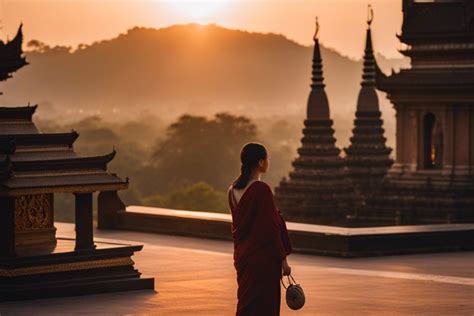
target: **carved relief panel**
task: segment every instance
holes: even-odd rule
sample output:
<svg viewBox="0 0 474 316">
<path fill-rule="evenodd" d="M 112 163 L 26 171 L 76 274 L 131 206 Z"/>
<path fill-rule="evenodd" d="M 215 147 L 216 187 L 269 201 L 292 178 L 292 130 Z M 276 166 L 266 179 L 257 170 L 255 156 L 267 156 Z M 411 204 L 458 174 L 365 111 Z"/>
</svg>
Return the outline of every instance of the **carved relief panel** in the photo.
<svg viewBox="0 0 474 316">
<path fill-rule="evenodd" d="M 28 195 L 17 197 L 15 203 L 15 228 L 17 232 L 45 229 L 51 228 L 53 225 L 53 194 L 35 194 L 33 195 Z"/>
</svg>

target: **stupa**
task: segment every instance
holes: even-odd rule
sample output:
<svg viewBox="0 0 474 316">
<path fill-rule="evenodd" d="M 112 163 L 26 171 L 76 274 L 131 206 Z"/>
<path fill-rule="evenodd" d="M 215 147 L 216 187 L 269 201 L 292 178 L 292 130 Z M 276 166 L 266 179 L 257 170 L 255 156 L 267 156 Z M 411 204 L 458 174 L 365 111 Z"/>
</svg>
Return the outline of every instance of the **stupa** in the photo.
<svg viewBox="0 0 474 316">
<path fill-rule="evenodd" d="M 290 173 L 288 179 L 283 179 L 275 190 L 275 196 L 277 205 L 287 220 L 300 222 L 339 225 L 347 225 L 351 218 L 356 213 L 358 200 L 355 195 L 352 184 L 344 167 L 344 161 L 340 156 L 340 150 L 335 143 L 334 131 L 332 127 L 333 123 L 330 117 L 329 103 L 325 90 L 318 34 L 319 25 L 316 21 L 316 31 L 314 37 L 314 49 L 312 69 L 312 79 L 311 90 L 307 105 L 307 117 L 304 122 L 303 135 L 297 157 L 292 164 L 294 168 Z"/>
<path fill-rule="evenodd" d="M 363 72 L 360 92 L 358 97 L 354 123 L 353 135 L 350 139 L 350 145 L 343 150 L 346 152 L 345 161 L 349 171 L 349 174 L 357 190 L 364 198 L 376 192 L 393 161 L 390 157 L 391 149 L 386 146 L 386 142 L 378 99 L 375 87 L 375 80 L 377 65 L 375 61 L 372 44 L 371 29 L 371 25 L 373 18 L 373 11 L 369 5 L 369 15 L 367 23 L 368 24 L 363 62 Z"/>
</svg>

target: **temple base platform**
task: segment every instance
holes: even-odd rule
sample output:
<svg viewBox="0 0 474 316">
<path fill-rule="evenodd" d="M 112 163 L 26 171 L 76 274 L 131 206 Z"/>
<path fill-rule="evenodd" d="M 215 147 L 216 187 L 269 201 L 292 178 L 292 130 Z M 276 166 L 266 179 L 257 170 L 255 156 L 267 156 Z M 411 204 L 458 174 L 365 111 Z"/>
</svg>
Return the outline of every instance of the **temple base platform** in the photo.
<svg viewBox="0 0 474 316">
<path fill-rule="evenodd" d="M 141 278 L 141 273 L 135 268 L 132 257 L 134 253 L 141 250 L 143 246 L 139 245 L 128 245 L 105 242 L 95 242 L 95 249 L 85 250 L 75 250 L 75 239 L 58 238 L 55 248 L 22 247 L 18 249 L 16 257 L 0 258 L 0 301 L 24 300 L 81 295 L 136 290 L 154 290 L 154 278 Z"/>
</svg>

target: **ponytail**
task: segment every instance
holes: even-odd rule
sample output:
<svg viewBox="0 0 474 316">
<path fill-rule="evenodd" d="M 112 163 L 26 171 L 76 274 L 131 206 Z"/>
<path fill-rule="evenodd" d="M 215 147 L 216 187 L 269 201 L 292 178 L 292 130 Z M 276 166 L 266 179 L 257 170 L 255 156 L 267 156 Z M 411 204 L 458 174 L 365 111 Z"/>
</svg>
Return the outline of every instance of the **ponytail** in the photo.
<svg viewBox="0 0 474 316">
<path fill-rule="evenodd" d="M 251 177 L 253 171 L 258 165 L 259 161 L 267 157 L 267 153 L 266 148 L 262 145 L 258 143 L 248 143 L 242 147 L 240 158 L 242 163 L 241 168 L 241 173 L 237 179 L 233 183 L 233 187 L 237 189 L 242 189 L 246 187 Z"/>
</svg>

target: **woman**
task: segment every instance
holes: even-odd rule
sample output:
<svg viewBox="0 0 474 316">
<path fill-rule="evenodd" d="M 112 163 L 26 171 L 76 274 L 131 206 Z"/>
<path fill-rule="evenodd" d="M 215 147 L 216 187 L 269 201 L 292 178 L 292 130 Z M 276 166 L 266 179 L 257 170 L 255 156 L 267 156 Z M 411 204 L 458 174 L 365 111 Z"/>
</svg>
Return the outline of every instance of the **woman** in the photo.
<svg viewBox="0 0 474 316">
<path fill-rule="evenodd" d="M 269 163 L 267 152 L 263 145 L 256 143 L 248 143 L 241 149 L 241 174 L 230 187 L 228 193 L 229 203 L 233 219 L 232 232 L 234 243 L 234 265 L 237 272 L 238 294 L 237 316 L 274 316 L 280 314 L 280 279 L 282 275 L 288 275 L 292 272 L 286 259 L 292 250 L 285 222 L 275 204 L 271 188 L 264 182 L 260 180 L 261 174 L 267 171 Z"/>
</svg>

